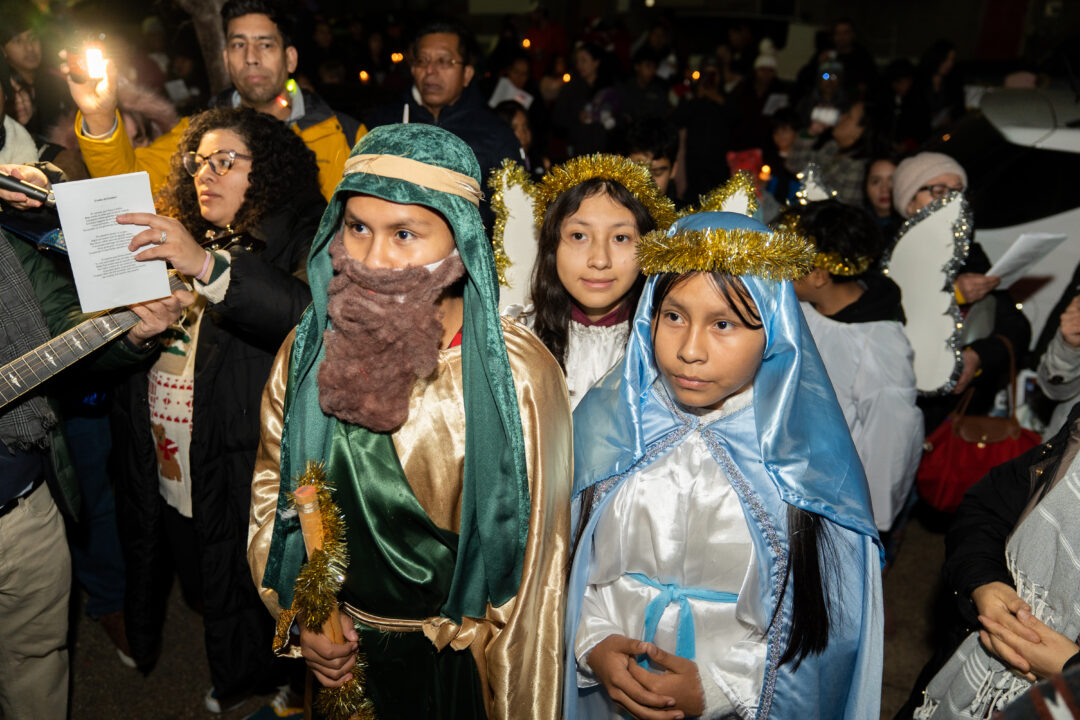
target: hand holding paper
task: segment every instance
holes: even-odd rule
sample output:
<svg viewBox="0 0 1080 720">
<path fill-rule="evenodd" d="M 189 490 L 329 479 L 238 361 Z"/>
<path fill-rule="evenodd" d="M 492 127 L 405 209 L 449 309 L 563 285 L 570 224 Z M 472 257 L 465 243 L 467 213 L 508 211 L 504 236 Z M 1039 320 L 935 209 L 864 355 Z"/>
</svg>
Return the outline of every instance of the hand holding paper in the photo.
<svg viewBox="0 0 1080 720">
<path fill-rule="evenodd" d="M 170 294 L 165 261 L 137 262 L 128 247 L 131 240 L 142 228 L 137 226 L 122 226 L 115 221 L 117 215 L 129 212 L 155 212 L 147 172 L 130 174 L 56 184 L 53 189 L 82 310 L 88 313 L 165 297 Z"/>
<path fill-rule="evenodd" d="M 122 225 L 132 225 L 137 232 L 131 240 L 128 249 L 137 253 L 135 258 L 139 263 L 155 260 L 166 260 L 174 268 L 186 276 L 194 277 L 203 269 L 206 252 L 183 225 L 178 220 L 149 213 L 128 213 L 117 217 L 117 222 Z M 140 229 L 148 226 L 147 230 Z"/>
</svg>

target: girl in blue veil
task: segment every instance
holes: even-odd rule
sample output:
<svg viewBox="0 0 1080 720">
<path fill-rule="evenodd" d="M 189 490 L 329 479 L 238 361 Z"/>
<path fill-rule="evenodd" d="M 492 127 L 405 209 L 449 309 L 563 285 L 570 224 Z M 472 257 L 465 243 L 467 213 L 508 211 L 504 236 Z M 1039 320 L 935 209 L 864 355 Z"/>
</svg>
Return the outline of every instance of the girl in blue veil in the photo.
<svg viewBox="0 0 1080 720">
<path fill-rule="evenodd" d="M 774 232 L 755 220 L 734 213 L 702 213 L 682 218 L 666 232 L 653 232 L 639 243 L 639 261 L 648 278 L 634 321 L 625 358 L 587 394 L 575 412 L 574 558 L 570 572 L 566 626 L 565 716 L 569 719 L 633 716 L 643 718 L 876 718 L 879 714 L 882 654 L 882 613 L 878 540 L 862 467 L 790 282 L 812 266 L 814 248 L 800 237 Z"/>
</svg>

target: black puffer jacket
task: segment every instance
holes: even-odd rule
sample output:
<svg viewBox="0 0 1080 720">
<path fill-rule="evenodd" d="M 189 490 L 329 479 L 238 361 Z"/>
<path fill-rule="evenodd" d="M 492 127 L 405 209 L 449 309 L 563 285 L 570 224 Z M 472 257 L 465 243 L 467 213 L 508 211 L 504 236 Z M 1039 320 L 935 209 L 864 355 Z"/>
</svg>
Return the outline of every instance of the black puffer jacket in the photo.
<svg viewBox="0 0 1080 720">
<path fill-rule="evenodd" d="M 366 118 L 366 125 L 369 130 L 379 126 L 402 122 L 405 106 L 409 107 L 409 122 L 433 125 L 443 128 L 462 139 L 474 151 L 482 174 L 482 187 L 486 193 L 486 180 L 492 170 L 499 167 L 504 159 L 520 160 L 521 154 L 520 145 L 508 124 L 492 113 L 474 88 L 466 87 L 462 96 L 457 102 L 442 109 L 437 119 L 417 101 L 411 87 L 402 96 L 400 100 L 377 109 Z"/>
<path fill-rule="evenodd" d="M 267 242 L 259 253 L 232 247 L 231 279 L 224 302 L 209 306 L 201 324 L 196 351 L 191 450 L 193 524 L 197 547 L 180 549 L 180 562 L 196 563 L 201 584 L 201 603 L 212 678 L 219 697 L 248 692 L 258 680 L 269 679 L 271 619 L 258 597 L 245 559 L 251 481 L 260 428 L 259 410 L 261 394 L 277 350 L 312 299 L 306 281 L 306 259 L 325 204 L 320 195 L 311 192 L 268 216 L 254 235 Z M 155 441 L 151 433 L 146 371 L 152 362 L 128 379 L 117 393 L 113 424 L 117 511 L 127 567 L 126 621 L 128 637 L 135 659 L 144 667 L 154 663 L 160 641 L 165 605 L 164 591 L 171 579 L 177 548 L 169 546 L 163 533 L 164 502 L 159 494 Z"/>
</svg>

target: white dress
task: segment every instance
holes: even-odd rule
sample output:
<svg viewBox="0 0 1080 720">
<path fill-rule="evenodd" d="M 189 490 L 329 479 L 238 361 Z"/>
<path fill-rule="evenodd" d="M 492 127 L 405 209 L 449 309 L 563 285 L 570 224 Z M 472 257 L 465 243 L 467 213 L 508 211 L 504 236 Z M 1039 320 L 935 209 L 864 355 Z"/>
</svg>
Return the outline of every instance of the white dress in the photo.
<svg viewBox="0 0 1080 720">
<path fill-rule="evenodd" d="M 565 365 L 567 386 L 572 411 L 592 386 L 623 358 L 629 334 L 629 319 L 609 326 L 591 325 L 587 326 L 573 320 L 569 320 L 567 352 Z M 517 320 L 533 330 L 535 318 L 532 304 L 523 308 L 519 305 L 509 305 L 502 313 Z"/>
<path fill-rule="evenodd" d="M 695 658 L 705 695 L 705 718 L 721 717 L 733 712 L 746 719 L 754 716 L 763 681 L 767 647 L 764 635 L 770 619 L 755 597 L 757 582 L 752 541 L 737 493 L 700 436 L 695 431 L 669 453 L 626 480 L 597 522 L 594 539 L 594 562 L 585 595 L 575 645 L 581 688 L 598 683 L 584 659 L 599 641 L 613 634 L 643 639 L 647 605 L 662 591 L 629 575 L 640 574 L 665 584 L 735 593 L 740 597 L 734 604 L 690 598 L 696 646 Z M 664 651 L 675 653 L 680 604 L 674 601 L 664 610 L 653 641 Z M 703 424 L 750 407 L 752 389 L 725 402 L 725 407 L 702 418 Z M 612 718 L 625 717 L 609 702 Z"/>
<path fill-rule="evenodd" d="M 924 431 L 922 414 L 915 404 L 916 392 L 912 349 L 898 321 L 876 321 L 860 323 L 838 322 L 820 314 L 809 303 L 803 302 L 801 307 L 837 396 L 868 481 L 875 523 L 880 532 L 889 531 L 901 511 L 912 488 L 922 451 Z"/>
<path fill-rule="evenodd" d="M 569 326 L 567 355 L 565 364 L 567 384 L 572 411 L 592 386 L 623 358 L 629 333 L 629 320 L 606 326 L 586 326 L 571 319 Z"/>
</svg>

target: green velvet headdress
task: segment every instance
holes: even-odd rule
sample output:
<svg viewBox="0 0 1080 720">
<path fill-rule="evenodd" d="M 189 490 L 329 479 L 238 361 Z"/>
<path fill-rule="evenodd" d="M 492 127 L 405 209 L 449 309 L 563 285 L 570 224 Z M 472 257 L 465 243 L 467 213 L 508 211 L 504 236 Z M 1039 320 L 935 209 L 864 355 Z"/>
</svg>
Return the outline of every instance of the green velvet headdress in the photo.
<svg viewBox="0 0 1080 720">
<path fill-rule="evenodd" d="M 351 194 L 362 193 L 397 203 L 421 205 L 439 212 L 450 223 L 466 272 L 461 352 L 466 423 L 463 494 L 456 569 L 443 615 L 459 622 L 462 616 L 483 617 L 488 602 L 499 607 L 516 594 L 520 582 L 530 506 L 523 437 L 515 389 L 498 316 L 498 287 L 491 244 L 486 237 L 473 192 L 479 192 L 480 169 L 471 148 L 451 133 L 425 124 L 380 126 L 369 133 L 354 148 L 344 176 L 325 211 L 309 257 L 308 274 L 313 300 L 298 326 L 291 356 L 282 444 L 281 485 L 273 535 L 263 585 L 278 592 L 282 607 L 291 606 L 294 582 L 305 555 L 298 521 L 289 510 L 289 494 L 308 460 L 326 458 L 336 419 L 324 414 L 319 403 L 317 374 L 324 355 L 323 334 L 327 327 L 328 285 L 333 275 L 328 247 L 342 224 L 344 205 Z M 429 185 L 446 187 L 444 192 L 406 180 L 412 170 Z M 406 158 L 414 162 L 399 162 L 393 158 Z"/>
</svg>

